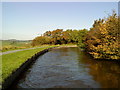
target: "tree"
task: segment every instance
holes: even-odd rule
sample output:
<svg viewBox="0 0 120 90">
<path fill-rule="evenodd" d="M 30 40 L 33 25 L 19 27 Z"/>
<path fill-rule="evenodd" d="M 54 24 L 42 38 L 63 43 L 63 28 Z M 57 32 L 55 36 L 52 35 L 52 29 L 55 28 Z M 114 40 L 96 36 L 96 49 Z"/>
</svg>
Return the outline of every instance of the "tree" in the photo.
<svg viewBox="0 0 120 90">
<path fill-rule="evenodd" d="M 32 45 L 34 46 L 38 45 L 49 44 L 50 42 L 50 38 L 48 37 L 42 36 L 38 36 L 40 37 L 36 37 L 33 41 L 32 39 Z"/>
<path fill-rule="evenodd" d="M 82 29 L 84 30 L 79 30 L 77 38 L 77 45 L 81 48 L 85 48 L 85 44 L 84 43 L 86 34 L 87 36 L 88 30 L 86 29 Z"/>
<path fill-rule="evenodd" d="M 120 52 L 119 54 L 120 46 L 120 39 L 118 38 L 120 34 L 119 33 L 119 21 L 118 17 L 114 11 L 113 14 L 107 18 L 103 19 L 96 20 L 93 25 L 93 27 L 92 27 L 87 35 L 85 40 L 87 41 L 85 41 L 87 48 L 88 51 L 94 58 L 99 59 L 120 59 Z"/>
</svg>

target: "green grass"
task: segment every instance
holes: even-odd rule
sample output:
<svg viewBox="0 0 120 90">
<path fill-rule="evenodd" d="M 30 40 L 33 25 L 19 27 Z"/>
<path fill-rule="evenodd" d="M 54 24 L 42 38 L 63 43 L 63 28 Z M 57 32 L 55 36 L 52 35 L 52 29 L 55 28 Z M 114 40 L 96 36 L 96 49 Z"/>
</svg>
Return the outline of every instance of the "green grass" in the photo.
<svg viewBox="0 0 120 90">
<path fill-rule="evenodd" d="M 0 56 L 0 59 L 2 56 L 2 80 L 0 80 L 0 81 L 4 82 L 5 79 L 14 71 L 18 68 L 19 68 L 21 64 L 25 62 L 28 58 L 32 57 L 35 53 L 39 52 L 45 49 L 57 46 L 59 45 L 53 45 L 51 46 L 47 46 L 40 48 L 38 48 L 30 50 L 21 51 L 14 53 L 7 54 Z"/>
<path fill-rule="evenodd" d="M 0 89 L 2 88 L 2 84 L 1 86 L 2 82 L 2 57 L 0 57 Z"/>
<path fill-rule="evenodd" d="M 30 46 L 22 48 L 21 47 L 13 48 L 9 49 L 11 48 L 9 48 L 5 50 L 5 49 L 0 52 L 5 52 L 10 51 L 23 49 L 31 48 L 42 47 L 47 46 L 51 46 L 49 45 L 40 45 L 38 46 Z"/>
<path fill-rule="evenodd" d="M 23 47 L 25 48 L 19 47 L 6 47 L 8 49 L 4 49 L 5 47 L 3 49 L 1 52 L 5 52 L 15 50 L 25 49 L 30 48 L 34 48 L 32 46 L 30 47 Z"/>
<path fill-rule="evenodd" d="M 0 51 L 4 52 L 7 51 L 19 49 L 30 48 L 32 47 L 31 42 L 32 41 L 21 41 L 15 40 L 17 41 L 7 40 L 0 40 Z"/>
<path fill-rule="evenodd" d="M 6 40 L 2 40 L 4 41 L 0 41 L 2 44 L 2 46 L 8 46 L 9 45 L 16 46 L 20 47 L 18 46 L 23 46 L 31 43 L 31 41 L 16 41 Z"/>
</svg>

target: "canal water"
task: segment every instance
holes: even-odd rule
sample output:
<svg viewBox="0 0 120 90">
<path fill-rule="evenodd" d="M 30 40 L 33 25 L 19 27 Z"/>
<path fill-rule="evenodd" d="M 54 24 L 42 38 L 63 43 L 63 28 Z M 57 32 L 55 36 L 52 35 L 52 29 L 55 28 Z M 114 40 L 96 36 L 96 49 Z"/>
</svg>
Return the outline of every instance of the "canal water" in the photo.
<svg viewBox="0 0 120 90">
<path fill-rule="evenodd" d="M 57 48 L 50 51 L 39 57 L 33 65 L 21 76 L 20 80 L 16 83 L 15 87 L 20 88 L 90 88 L 120 88 L 120 63 L 114 61 L 94 60 L 87 54 L 76 47 L 66 47 L 64 48 Z"/>
</svg>

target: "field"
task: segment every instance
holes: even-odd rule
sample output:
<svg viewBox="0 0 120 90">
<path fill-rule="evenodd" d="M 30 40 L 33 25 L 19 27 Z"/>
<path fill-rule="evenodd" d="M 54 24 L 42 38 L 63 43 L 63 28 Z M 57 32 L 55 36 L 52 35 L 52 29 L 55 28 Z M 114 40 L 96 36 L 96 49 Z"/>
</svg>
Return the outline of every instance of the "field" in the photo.
<svg viewBox="0 0 120 90">
<path fill-rule="evenodd" d="M 30 50 L 21 51 L 14 53 L 7 54 L 0 56 L 1 59 L 2 57 L 2 80 L 0 80 L 1 82 L 5 82 L 3 81 L 14 71 L 18 68 L 19 68 L 21 64 L 25 62 L 28 58 L 32 57 L 35 53 L 39 52 L 45 49 L 57 46 L 59 45 L 53 45 L 51 46 L 47 46 L 40 48 L 38 48 Z"/>
<path fill-rule="evenodd" d="M 5 52 L 6 51 L 18 49 L 28 48 L 33 47 L 31 45 L 31 41 L 29 40 L 23 40 L 25 41 L 21 40 L 0 40 L 0 51 Z"/>
</svg>

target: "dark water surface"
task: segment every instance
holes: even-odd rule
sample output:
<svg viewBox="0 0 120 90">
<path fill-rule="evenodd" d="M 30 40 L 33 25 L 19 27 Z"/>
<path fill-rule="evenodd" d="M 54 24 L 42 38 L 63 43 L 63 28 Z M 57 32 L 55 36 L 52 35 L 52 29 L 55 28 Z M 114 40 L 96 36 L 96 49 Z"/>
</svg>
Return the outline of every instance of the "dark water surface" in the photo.
<svg viewBox="0 0 120 90">
<path fill-rule="evenodd" d="M 100 61 L 94 60 L 84 52 L 80 51 L 80 49 L 76 47 L 69 47 L 65 48 L 58 48 L 48 52 L 38 58 L 37 60 L 31 67 L 24 75 L 24 77 L 21 77 L 16 86 L 16 87 L 21 88 L 86 88 L 90 87 L 95 88 L 120 88 L 120 63 L 113 61 Z"/>
</svg>

